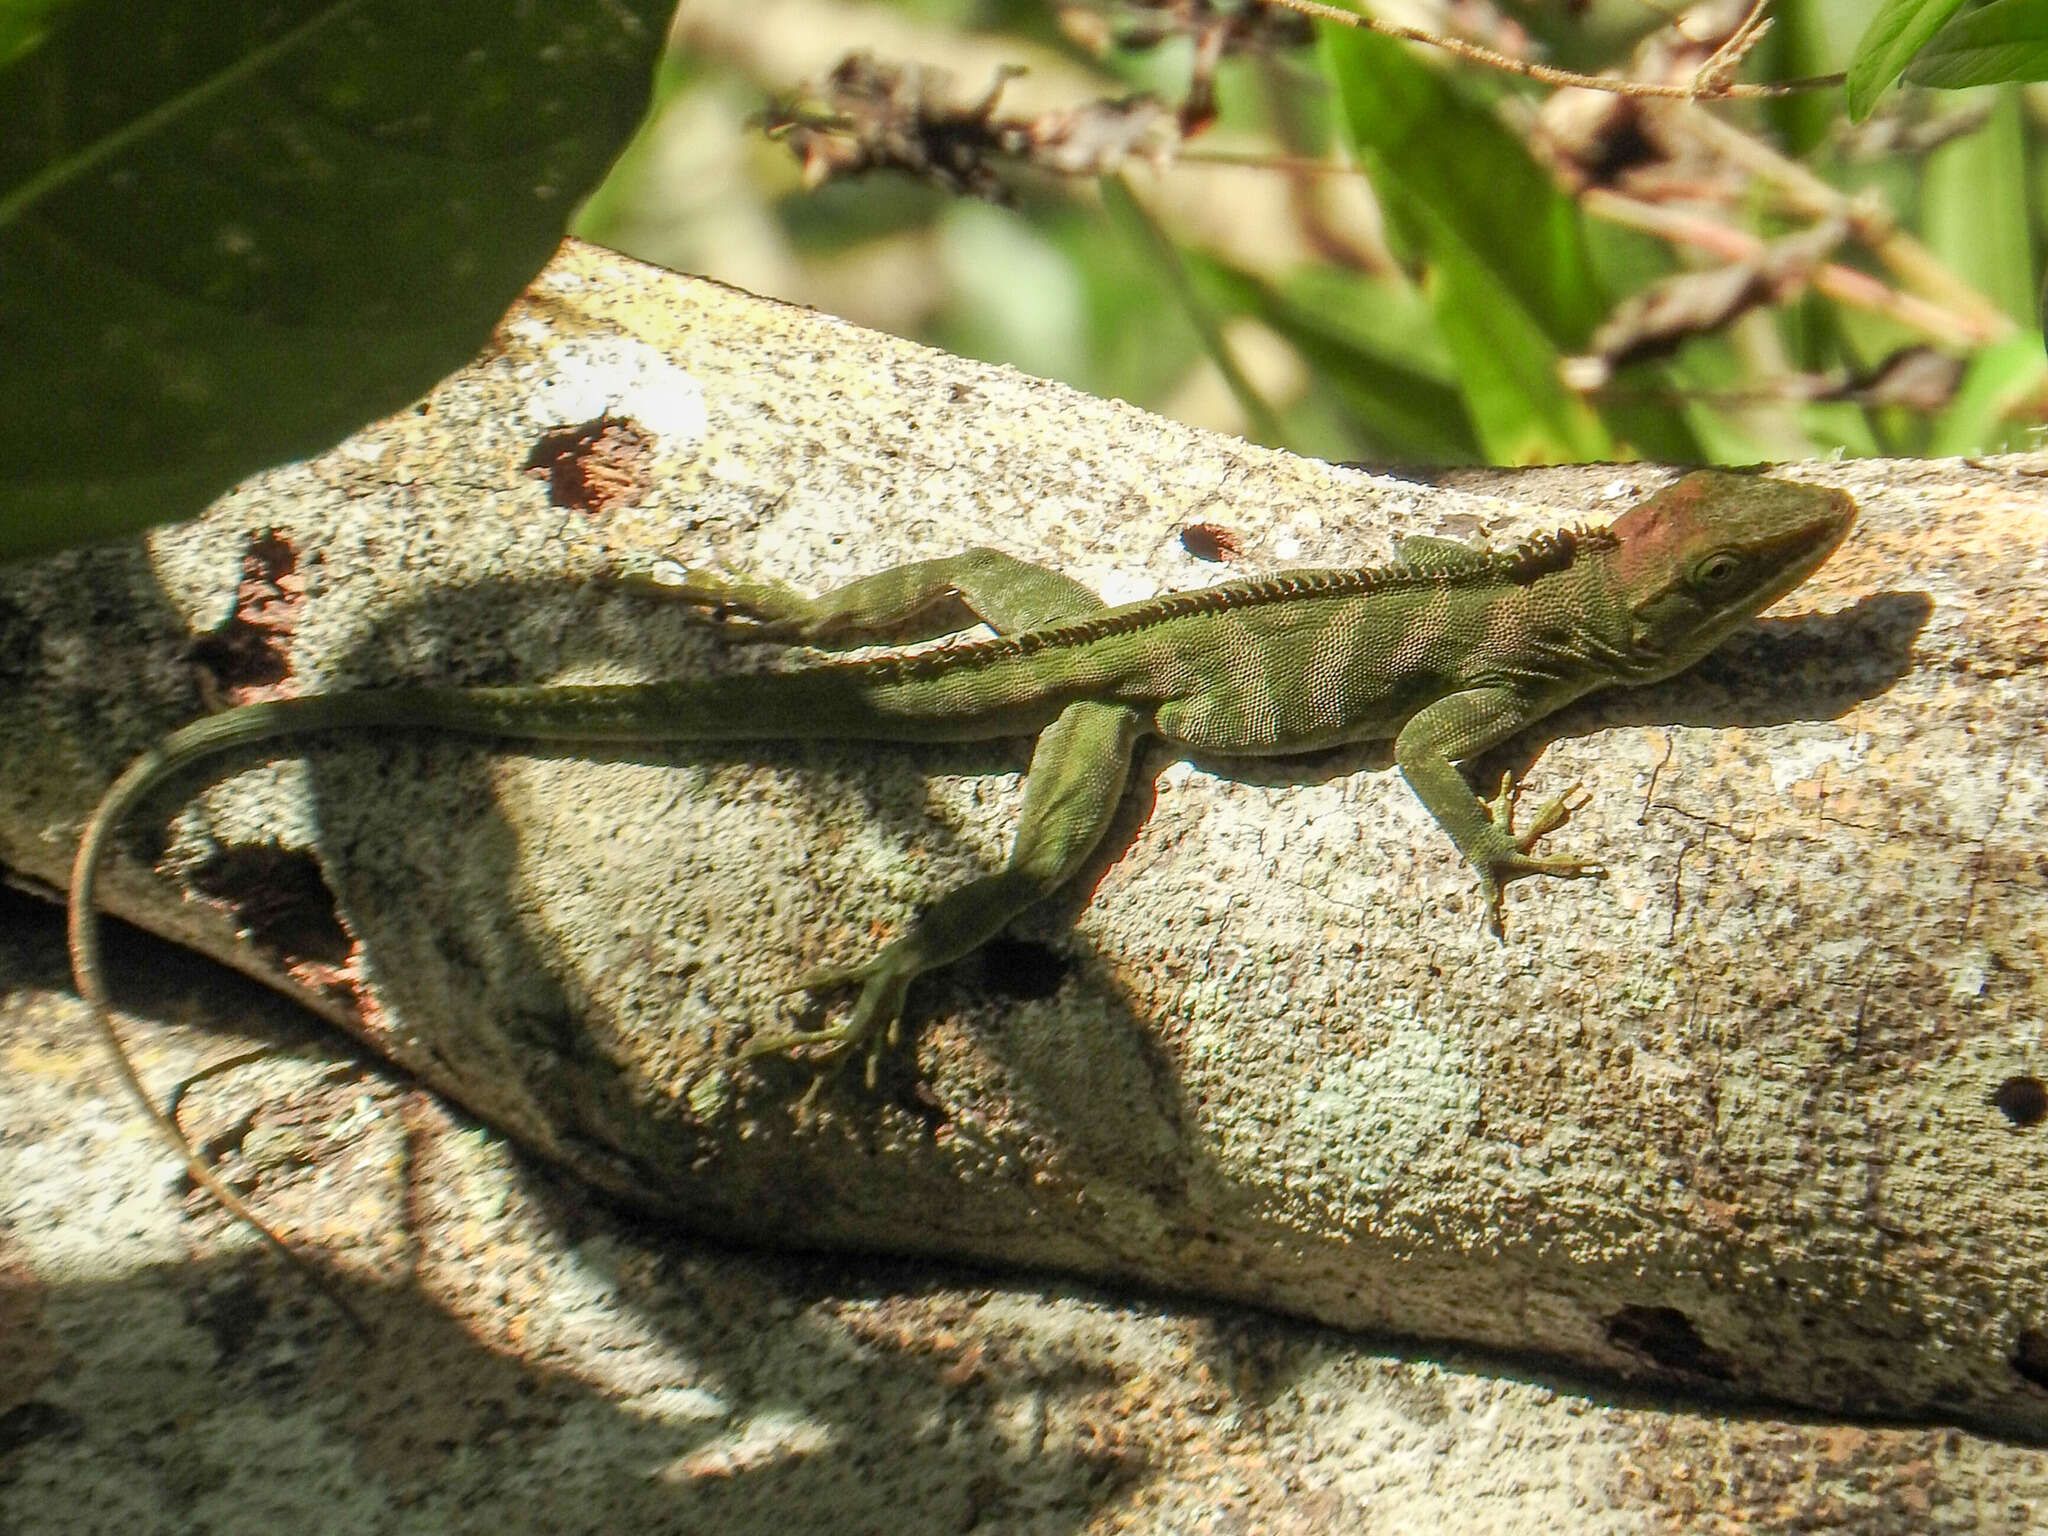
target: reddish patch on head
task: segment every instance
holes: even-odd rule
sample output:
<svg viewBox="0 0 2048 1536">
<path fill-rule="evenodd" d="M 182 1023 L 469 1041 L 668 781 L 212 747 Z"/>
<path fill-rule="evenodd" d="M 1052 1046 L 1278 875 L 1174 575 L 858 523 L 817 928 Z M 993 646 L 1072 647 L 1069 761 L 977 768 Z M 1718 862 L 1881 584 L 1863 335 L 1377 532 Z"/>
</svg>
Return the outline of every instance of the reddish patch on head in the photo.
<svg viewBox="0 0 2048 1536">
<path fill-rule="evenodd" d="M 1699 507 L 1709 490 L 1706 481 L 1688 477 L 1625 512 L 1610 529 L 1620 544 L 1615 557 L 1615 569 L 1624 583 L 1635 587 L 1646 572 L 1668 568 L 1673 552 L 1685 546 L 1697 523 Z"/>
</svg>

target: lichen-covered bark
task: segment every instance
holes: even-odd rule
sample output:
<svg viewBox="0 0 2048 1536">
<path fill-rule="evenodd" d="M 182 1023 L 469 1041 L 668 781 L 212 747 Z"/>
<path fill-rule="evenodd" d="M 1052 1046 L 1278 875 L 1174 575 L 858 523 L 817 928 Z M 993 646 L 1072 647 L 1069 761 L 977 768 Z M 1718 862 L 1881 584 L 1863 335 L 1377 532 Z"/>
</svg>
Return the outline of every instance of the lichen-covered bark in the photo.
<svg viewBox="0 0 2048 1536">
<path fill-rule="evenodd" d="M 257 1183 L 265 1216 L 309 1240 L 377 1332 L 367 1343 L 283 1265 L 252 1261 L 253 1238 L 200 1195 L 177 1200 L 160 1147 L 137 1126 L 64 979 L 60 919 L 0 895 L 0 1419 L 0 1519 L 37 1536 L 190 1529 L 216 1536 L 271 1536 L 279 1530 L 554 1532 L 569 1530 L 929 1536 L 971 1529 L 1031 1536 L 1454 1530 L 1462 1536 L 1692 1536 L 1692 1532 L 1809 1530 L 1869 1536 L 2032 1536 L 2048 1518 L 2048 1451 L 1937 1425 L 1859 1425 L 1612 1392 L 1528 1361 L 1401 1347 L 1215 1303 L 1135 1297 L 1037 1275 L 733 1250 L 625 1219 L 566 1178 L 539 1178 L 506 1144 L 414 1085 L 319 1056 L 285 1003 L 144 940 L 121 946 L 164 1009 L 202 1025 L 134 1021 L 130 1033 L 166 1081 L 268 1045 L 266 1055 L 196 1081 L 181 1108 L 193 1135 L 234 1146 L 233 1176 Z"/>
<path fill-rule="evenodd" d="M 1535 759 L 1532 794 L 1582 780 L 1594 802 L 1555 843 L 1609 864 L 1606 884 L 1517 886 L 1505 946 L 1484 935 L 1471 876 L 1380 755 L 1243 767 L 1161 760 L 1085 890 L 1021 925 L 1015 944 L 914 993 L 917 1053 L 871 1097 L 850 1080 L 805 1106 L 795 1069 L 730 1065 L 742 1040 L 795 1014 L 778 991 L 815 963 L 856 958 L 932 893 L 1003 856 L 1024 747 L 571 753 L 426 740 L 326 741 L 149 813 L 110 889 L 123 914 L 301 987 L 333 1022 L 542 1154 L 693 1228 L 755 1240 L 1011 1261 L 1252 1302 L 1330 1323 L 1539 1352 L 1590 1369 L 1861 1412 L 1932 1414 L 2048 1431 L 2048 1127 L 2012 1115 L 2012 1083 L 2047 1075 L 2048 880 L 2037 835 L 2048 808 L 2048 532 L 2037 456 L 1980 463 L 1802 465 L 1786 472 L 1850 489 L 1863 519 L 1820 578 L 1690 678 L 1573 709 L 1481 771 Z M 492 681 L 677 675 L 753 659 L 599 580 L 628 549 L 729 562 L 817 588 L 884 564 L 985 541 L 1071 573 L 1116 599 L 1214 578 L 1178 538 L 1196 522 L 1230 529 L 1247 567 L 1382 559 L 1390 530 L 1511 535 L 1612 515 L 1660 477 L 1613 467 L 1534 508 L 1343 471 L 1193 432 L 1128 409 L 572 245 L 503 326 L 496 349 L 423 403 L 316 460 L 254 480 L 197 525 L 0 574 L 0 862 L 54 883 L 95 794 L 128 755 L 202 708 L 191 645 L 234 696 L 416 679 Z"/>
</svg>

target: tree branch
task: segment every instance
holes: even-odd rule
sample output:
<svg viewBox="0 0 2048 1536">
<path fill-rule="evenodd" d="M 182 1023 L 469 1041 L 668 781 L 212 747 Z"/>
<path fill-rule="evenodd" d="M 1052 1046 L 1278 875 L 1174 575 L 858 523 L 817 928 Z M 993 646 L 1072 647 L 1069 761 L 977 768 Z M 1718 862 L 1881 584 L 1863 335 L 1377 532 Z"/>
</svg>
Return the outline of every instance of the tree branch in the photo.
<svg viewBox="0 0 2048 1536">
<path fill-rule="evenodd" d="M 203 790 L 130 832 L 108 885 L 115 910 L 270 978 L 530 1148 L 642 1207 L 728 1237 L 1027 1264 L 1252 1303 L 1345 1326 L 1539 1352 L 1578 1367 L 1862 1412 L 1969 1416 L 2040 1434 L 2048 1409 L 2015 1361 L 2048 1321 L 2048 1228 L 2035 1219 L 2043 1134 L 2000 1107 L 2001 1085 L 2042 1071 L 2031 980 L 2048 940 L 2040 857 L 2045 547 L 2040 455 L 1988 462 L 1807 464 L 1785 471 L 1857 494 L 1862 523 L 1821 577 L 1691 678 L 1575 709 L 1509 750 L 1540 793 L 1580 779 L 1594 803 L 1559 842 L 1609 864 L 1608 883 L 1515 890 L 1506 946 L 1483 934 L 1470 872 L 1374 753 L 1248 766 L 1145 760 L 1142 792 L 1087 886 L 1018 927 L 1019 947 L 921 989 L 915 1056 L 876 1098 L 838 1084 L 804 1107 L 801 1073 L 732 1069 L 741 1042 L 795 1017 L 780 990 L 813 964 L 856 957 L 936 890 L 1004 856 L 1024 756 L 1005 746 L 569 754 L 416 739 L 303 743 L 303 758 Z M 1123 596 L 1217 577 L 1180 540 L 1198 522 L 1232 533 L 1246 567 L 1381 560 L 1391 530 L 1496 537 L 1608 517 L 1661 478 L 1647 466 L 1532 472 L 1498 482 L 1525 505 L 1302 461 L 572 244 L 503 324 L 495 350 L 422 403 L 319 458 L 253 480 L 194 525 L 0 574 L 0 862 L 55 883 L 98 790 L 133 752 L 200 710 L 192 645 L 230 694 L 399 682 L 688 676 L 746 660 L 673 613 L 599 584 L 634 549 L 751 567 L 810 588 L 953 547 L 990 542 Z"/>
</svg>

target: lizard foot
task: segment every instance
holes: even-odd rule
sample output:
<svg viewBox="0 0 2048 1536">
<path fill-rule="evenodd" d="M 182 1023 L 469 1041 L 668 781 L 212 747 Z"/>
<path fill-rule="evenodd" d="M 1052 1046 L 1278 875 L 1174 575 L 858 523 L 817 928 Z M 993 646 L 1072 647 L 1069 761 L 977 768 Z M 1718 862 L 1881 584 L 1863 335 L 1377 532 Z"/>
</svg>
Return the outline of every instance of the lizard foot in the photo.
<svg viewBox="0 0 2048 1536">
<path fill-rule="evenodd" d="M 828 1076 L 857 1056 L 865 1057 L 864 1082 L 871 1091 L 875 1088 L 881 1056 L 900 1045 L 902 1011 L 908 988 L 917 971 L 893 964 L 883 955 L 856 966 L 824 967 L 809 973 L 784 992 L 825 992 L 858 985 L 859 991 L 847 1020 L 827 1028 L 781 1032 L 751 1040 L 738 1054 L 742 1063 L 778 1055 L 815 1067 L 820 1075 L 805 1099 L 813 1098 Z"/>
<path fill-rule="evenodd" d="M 1510 881 L 1532 875 L 1604 879 L 1608 871 L 1595 861 L 1533 855 L 1533 850 L 1540 839 L 1566 824 L 1572 814 L 1590 804 L 1590 797 L 1582 794 L 1581 784 L 1575 783 L 1543 804 L 1525 831 L 1514 831 L 1513 812 L 1518 788 L 1511 773 L 1503 773 L 1496 796 L 1481 801 L 1501 839 L 1502 849 L 1482 871 L 1482 885 L 1487 914 L 1487 927 L 1496 937 L 1505 938 L 1503 891 Z"/>
<path fill-rule="evenodd" d="M 802 630 L 801 614 L 810 606 L 809 600 L 784 583 L 739 572 L 692 568 L 662 557 L 642 556 L 629 561 L 611 580 L 622 589 L 684 603 L 701 610 L 706 619 L 767 638 L 796 637 Z"/>
</svg>

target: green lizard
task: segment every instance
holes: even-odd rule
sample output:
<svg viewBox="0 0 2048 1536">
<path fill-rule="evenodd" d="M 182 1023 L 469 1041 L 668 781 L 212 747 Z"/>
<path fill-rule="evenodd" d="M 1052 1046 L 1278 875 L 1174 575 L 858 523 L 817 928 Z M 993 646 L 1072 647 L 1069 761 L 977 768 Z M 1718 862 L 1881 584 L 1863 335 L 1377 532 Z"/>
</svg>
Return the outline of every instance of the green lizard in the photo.
<svg viewBox="0 0 2048 1536">
<path fill-rule="evenodd" d="M 891 569 L 810 600 L 775 582 L 657 567 L 624 579 L 772 637 L 825 647 L 947 632 L 931 620 L 957 598 L 998 634 L 937 649 L 690 681 L 603 686 L 401 687 L 246 704 L 183 726 L 131 764 L 104 794 L 78 850 L 68 904 L 74 975 L 137 1097 L 180 1149 L 194 1178 L 283 1249 L 285 1245 L 224 1188 L 144 1091 L 108 1021 L 94 910 L 94 885 L 109 834 L 167 775 L 230 748 L 302 731 L 404 726 L 502 738 L 641 743 L 790 738 L 922 742 L 1036 735 L 1018 831 L 1006 865 L 947 893 L 872 957 L 805 976 L 801 989 L 857 989 L 848 1016 L 831 1028 L 757 1038 L 743 1055 L 796 1054 L 827 1064 L 865 1053 L 870 1083 L 880 1051 L 895 1044 L 907 989 L 919 975 L 969 953 L 1075 874 L 1101 839 L 1124 790 L 1136 745 L 1148 735 L 1202 753 L 1270 756 L 1388 737 L 1411 788 L 1478 874 L 1490 927 L 1500 933 L 1502 887 L 1524 875 L 1599 875 L 1597 865 L 1532 852 L 1576 808 L 1566 790 L 1516 832 L 1508 777 L 1490 800 L 1478 797 L 1455 766 L 1597 687 L 1650 683 L 1686 668 L 1813 572 L 1847 533 L 1855 508 L 1843 492 L 1735 473 L 1703 470 L 1626 512 L 1609 529 L 1561 531 L 1494 553 L 1431 537 L 1402 540 L 1395 563 L 1377 568 L 1288 571 L 1111 607 L 1072 579 L 986 548 Z"/>
</svg>

